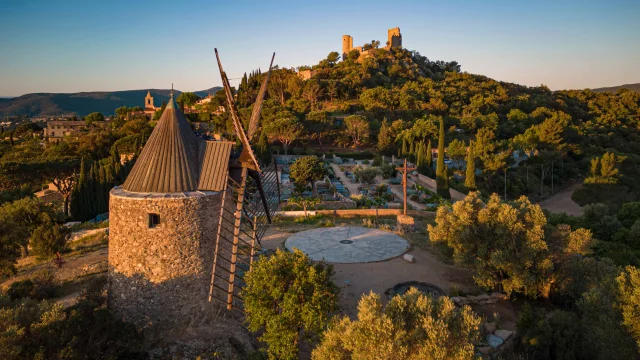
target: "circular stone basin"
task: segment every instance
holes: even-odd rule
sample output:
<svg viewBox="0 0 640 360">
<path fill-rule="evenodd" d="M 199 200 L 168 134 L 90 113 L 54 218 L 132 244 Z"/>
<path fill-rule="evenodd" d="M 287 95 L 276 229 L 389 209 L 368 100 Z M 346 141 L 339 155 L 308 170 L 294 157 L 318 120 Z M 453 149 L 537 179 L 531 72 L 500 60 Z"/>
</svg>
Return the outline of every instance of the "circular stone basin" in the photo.
<svg viewBox="0 0 640 360">
<path fill-rule="evenodd" d="M 409 243 L 401 237 L 395 234 L 376 229 L 360 227 L 335 227 L 314 229 L 297 233 L 288 238 L 285 243 L 285 247 L 289 250 L 298 249 L 302 251 L 314 260 L 323 260 L 333 263 L 361 263 L 382 261 L 402 255 L 409 247 Z"/>
<path fill-rule="evenodd" d="M 445 295 L 444 291 L 437 286 L 429 283 L 424 282 L 412 281 L 407 282 L 399 283 L 392 288 L 390 292 L 391 298 L 395 295 L 402 295 L 406 293 L 411 287 L 417 288 L 420 292 L 427 293 L 435 297 L 439 297 Z"/>
</svg>

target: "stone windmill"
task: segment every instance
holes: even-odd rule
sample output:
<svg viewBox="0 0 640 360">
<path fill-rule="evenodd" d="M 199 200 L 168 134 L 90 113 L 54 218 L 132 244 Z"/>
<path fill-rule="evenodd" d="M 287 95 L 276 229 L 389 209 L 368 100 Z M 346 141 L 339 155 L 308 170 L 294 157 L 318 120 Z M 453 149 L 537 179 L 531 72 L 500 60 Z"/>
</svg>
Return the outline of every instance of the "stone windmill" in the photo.
<svg viewBox="0 0 640 360">
<path fill-rule="evenodd" d="M 171 327 L 194 324 L 215 316 L 214 300 L 219 300 L 229 309 L 241 309 L 239 293 L 244 273 L 250 269 L 258 245 L 280 200 L 279 182 L 275 163 L 261 167 L 252 150 L 250 141 L 257 130 L 262 99 L 266 90 L 269 73 L 265 78 L 253 111 L 247 133 L 243 128 L 236 110 L 227 77 L 220 67 L 235 130 L 241 146 L 237 147 L 233 141 L 212 141 L 196 136 L 172 97 L 123 185 L 113 188 L 110 193 L 110 228 L 108 262 L 108 306 L 118 316 L 141 327 Z"/>
</svg>

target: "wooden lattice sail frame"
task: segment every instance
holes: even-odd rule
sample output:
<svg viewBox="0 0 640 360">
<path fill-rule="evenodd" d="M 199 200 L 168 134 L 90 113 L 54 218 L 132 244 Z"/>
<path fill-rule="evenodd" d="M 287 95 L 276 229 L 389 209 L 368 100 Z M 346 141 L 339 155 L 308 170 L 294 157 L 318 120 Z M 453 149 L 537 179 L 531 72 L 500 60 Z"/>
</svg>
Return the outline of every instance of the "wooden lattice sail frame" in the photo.
<svg viewBox="0 0 640 360">
<path fill-rule="evenodd" d="M 270 223 L 273 215 L 280 202 L 280 189 L 276 163 L 274 162 L 262 170 L 251 146 L 251 141 L 257 131 L 263 99 L 266 92 L 275 53 L 272 57 L 269 69 L 262 84 L 252 111 L 247 134 L 240 120 L 229 81 L 223 69 L 217 49 L 214 49 L 219 68 L 230 114 L 236 135 L 241 144 L 241 150 L 237 159 L 232 157 L 227 178 L 227 185 L 222 194 L 208 301 L 216 300 L 225 303 L 228 310 L 241 309 L 242 298 L 239 293 L 244 283 L 244 273 L 250 270 L 256 254 L 256 248 Z"/>
</svg>

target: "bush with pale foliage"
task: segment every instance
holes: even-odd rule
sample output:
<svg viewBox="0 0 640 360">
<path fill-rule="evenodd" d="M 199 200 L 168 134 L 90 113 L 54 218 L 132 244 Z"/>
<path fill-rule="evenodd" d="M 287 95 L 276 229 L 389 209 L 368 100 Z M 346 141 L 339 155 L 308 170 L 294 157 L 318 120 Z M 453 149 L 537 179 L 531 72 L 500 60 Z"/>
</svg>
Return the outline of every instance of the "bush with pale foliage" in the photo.
<svg viewBox="0 0 640 360">
<path fill-rule="evenodd" d="M 619 294 L 619 300 L 623 317 L 623 324 L 631 335 L 637 342 L 639 353 L 640 351 L 640 271 L 638 268 L 631 266 L 627 266 L 617 279 Z"/>
<path fill-rule="evenodd" d="M 358 305 L 358 319 L 353 321 L 346 317 L 332 323 L 324 335 L 324 339 L 312 353 L 312 360 L 328 360 L 353 359 L 357 360 L 390 359 L 423 359 L 427 360 L 446 359 L 471 359 L 474 355 L 474 343 L 479 339 L 479 327 L 481 320 L 467 305 L 458 310 L 448 297 L 433 298 L 412 287 L 405 295 L 394 297 L 384 309 L 379 295 L 372 293 L 363 296 Z"/>
<path fill-rule="evenodd" d="M 455 263 L 473 270 L 476 283 L 484 288 L 500 290 L 507 293 L 518 292 L 530 297 L 548 297 L 556 277 L 557 268 L 568 258 L 574 255 L 590 255 L 593 240 L 591 232 L 585 229 L 572 230 L 568 225 L 548 226 L 546 217 L 539 205 L 533 204 L 524 196 L 511 203 L 502 202 L 496 194 L 492 195 L 487 203 L 482 202 L 479 192 L 471 192 L 465 199 L 454 204 L 451 210 L 445 207 L 440 207 L 437 213 L 435 226 L 428 225 L 429 237 L 431 241 L 444 243 L 453 250 L 453 259 Z"/>
</svg>

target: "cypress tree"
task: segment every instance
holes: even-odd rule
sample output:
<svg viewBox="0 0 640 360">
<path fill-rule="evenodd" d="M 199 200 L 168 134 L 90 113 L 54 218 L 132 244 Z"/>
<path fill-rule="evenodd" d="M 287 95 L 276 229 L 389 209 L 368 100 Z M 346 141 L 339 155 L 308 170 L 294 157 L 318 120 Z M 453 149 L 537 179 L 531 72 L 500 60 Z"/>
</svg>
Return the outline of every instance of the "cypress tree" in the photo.
<svg viewBox="0 0 640 360">
<path fill-rule="evenodd" d="M 407 154 L 407 145 L 406 138 L 403 137 L 402 144 L 402 149 L 401 156 L 406 156 Z"/>
<path fill-rule="evenodd" d="M 415 142 L 416 141 L 412 140 L 410 145 L 409 154 L 411 155 L 415 155 Z"/>
<path fill-rule="evenodd" d="M 89 219 L 92 212 L 93 205 L 92 200 L 90 171 L 86 165 L 86 161 L 83 161 L 82 170 L 81 180 L 82 184 L 79 193 L 80 198 L 79 203 L 82 208 L 81 213 L 81 221 L 85 221 Z"/>
<path fill-rule="evenodd" d="M 429 139 L 427 146 L 427 152 L 428 156 L 426 158 L 427 164 L 430 169 L 432 166 L 432 150 L 431 139 Z"/>
<path fill-rule="evenodd" d="M 83 201 L 84 199 L 81 193 L 85 182 L 86 174 L 84 159 L 81 159 L 81 164 L 79 178 L 72 191 L 71 198 L 70 206 L 71 216 L 74 220 L 78 220 L 82 221 L 84 217 L 83 211 L 84 211 Z"/>
<path fill-rule="evenodd" d="M 444 176 L 446 189 L 448 190 L 449 188 L 449 170 L 448 165 L 445 165 Z"/>
<path fill-rule="evenodd" d="M 95 215 L 101 214 L 107 211 L 108 207 L 108 192 L 110 188 L 107 175 L 109 168 L 101 163 L 98 167 L 99 171 L 99 183 L 100 185 L 98 189 L 99 190 L 98 195 L 100 199 L 100 205 L 99 212 Z"/>
<path fill-rule="evenodd" d="M 474 155 L 473 144 L 470 140 L 468 155 L 467 153 L 466 165 L 465 182 L 465 187 L 470 190 L 476 190 L 475 173 L 475 162 Z"/>
<path fill-rule="evenodd" d="M 450 198 L 447 176 L 444 162 L 445 150 L 445 141 L 444 120 L 440 118 L 440 123 L 438 145 L 438 153 L 436 173 L 436 178 L 437 192 L 441 197 L 446 198 Z"/>
<path fill-rule="evenodd" d="M 96 162 L 92 163 L 89 173 L 89 179 L 87 189 L 88 190 L 87 199 L 89 202 L 88 211 L 87 215 L 89 219 L 95 216 L 99 208 L 98 202 L 100 201 L 98 196 L 99 176 L 97 175 Z"/>
<path fill-rule="evenodd" d="M 418 167 L 422 165 L 423 161 L 423 144 L 424 143 L 420 142 L 417 147 L 416 154 L 417 152 L 416 159 L 416 164 Z"/>
</svg>

